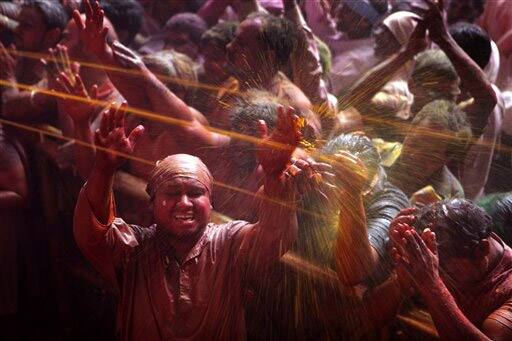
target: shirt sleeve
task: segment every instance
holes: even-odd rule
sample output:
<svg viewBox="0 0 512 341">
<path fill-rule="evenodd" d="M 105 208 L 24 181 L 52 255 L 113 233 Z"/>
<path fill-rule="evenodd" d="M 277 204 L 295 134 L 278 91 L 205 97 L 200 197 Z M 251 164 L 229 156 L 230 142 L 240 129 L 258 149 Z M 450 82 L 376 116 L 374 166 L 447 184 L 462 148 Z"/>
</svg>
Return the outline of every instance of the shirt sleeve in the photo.
<svg viewBox="0 0 512 341">
<path fill-rule="evenodd" d="M 75 240 L 81 251 L 86 258 L 103 277 L 112 288 L 118 293 L 119 285 L 117 278 L 117 272 L 127 259 L 131 252 L 140 244 L 135 234 L 139 229 L 133 227 L 119 218 L 115 218 L 115 211 L 112 199 L 107 225 L 99 222 L 92 210 L 84 189 L 82 189 L 79 195 L 77 204 L 74 215 L 74 234 Z"/>
<path fill-rule="evenodd" d="M 372 246 L 378 253 L 382 259 L 387 253 L 387 247 L 389 226 L 391 222 L 402 209 L 409 207 L 409 202 L 405 194 L 400 190 L 388 182 L 384 184 L 383 188 L 379 190 L 370 198 L 365 202 L 365 206 L 367 221 L 367 225 L 370 242 Z"/>
<path fill-rule="evenodd" d="M 508 332 L 512 334 L 512 299 L 508 301 L 502 306 L 491 314 L 487 319 L 493 320 L 495 322 L 503 327 L 503 328 L 508 329 Z"/>
<path fill-rule="evenodd" d="M 388 250 L 389 232 L 389 226 L 391 222 L 401 210 L 410 206 L 407 196 L 399 189 L 385 180 L 382 188 L 376 191 L 369 199 L 365 201 L 365 209 L 367 220 L 367 226 L 370 244 L 375 249 L 379 256 L 379 261 L 374 272 L 370 276 L 366 282 L 370 287 L 380 283 L 388 276 L 391 269 L 391 263 Z"/>
</svg>

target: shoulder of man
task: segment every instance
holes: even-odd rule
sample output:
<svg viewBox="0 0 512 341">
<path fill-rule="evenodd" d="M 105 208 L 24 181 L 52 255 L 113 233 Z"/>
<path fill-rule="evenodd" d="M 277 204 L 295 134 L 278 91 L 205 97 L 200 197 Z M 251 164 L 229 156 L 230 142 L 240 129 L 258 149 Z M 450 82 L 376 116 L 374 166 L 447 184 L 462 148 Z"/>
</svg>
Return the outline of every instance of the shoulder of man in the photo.
<svg viewBox="0 0 512 341">
<path fill-rule="evenodd" d="M 212 223 L 208 224 L 205 234 L 207 235 L 207 240 L 211 242 L 231 239 L 235 237 L 242 231 L 247 228 L 249 228 L 254 225 L 246 221 L 239 220 L 235 220 L 220 224 Z"/>
</svg>

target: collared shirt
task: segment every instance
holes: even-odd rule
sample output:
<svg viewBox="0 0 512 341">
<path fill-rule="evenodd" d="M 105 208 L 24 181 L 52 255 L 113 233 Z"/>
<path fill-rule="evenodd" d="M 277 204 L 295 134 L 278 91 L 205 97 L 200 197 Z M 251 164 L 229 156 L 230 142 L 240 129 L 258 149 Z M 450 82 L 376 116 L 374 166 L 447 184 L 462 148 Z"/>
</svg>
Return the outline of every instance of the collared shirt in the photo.
<svg viewBox="0 0 512 341">
<path fill-rule="evenodd" d="M 172 251 L 165 242 L 166 234 L 154 225 L 146 228 L 128 224 L 121 219 L 115 218 L 112 206 L 108 225 L 97 222 L 84 191 L 82 191 L 76 207 L 74 232 L 77 243 L 84 255 L 102 275 L 118 296 L 117 323 L 117 337 L 122 340 L 195 340 L 199 339 L 234 340 L 245 339 L 244 301 L 247 279 L 256 262 L 247 250 L 250 246 L 243 243 L 243 237 L 254 225 L 239 220 L 220 225 L 208 224 L 202 236 L 181 263 L 176 260 Z M 261 247 L 258 254 L 270 254 L 275 245 Z"/>
</svg>

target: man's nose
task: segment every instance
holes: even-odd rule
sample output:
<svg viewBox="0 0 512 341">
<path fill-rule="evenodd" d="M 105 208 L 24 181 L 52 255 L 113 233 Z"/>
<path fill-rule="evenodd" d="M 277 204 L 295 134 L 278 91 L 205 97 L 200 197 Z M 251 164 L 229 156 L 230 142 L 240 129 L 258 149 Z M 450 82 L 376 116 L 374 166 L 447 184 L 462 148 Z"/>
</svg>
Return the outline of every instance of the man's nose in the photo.
<svg viewBox="0 0 512 341">
<path fill-rule="evenodd" d="M 179 205 L 188 206 L 192 206 L 192 203 L 188 195 L 184 194 L 183 195 L 182 194 L 178 203 Z"/>
</svg>

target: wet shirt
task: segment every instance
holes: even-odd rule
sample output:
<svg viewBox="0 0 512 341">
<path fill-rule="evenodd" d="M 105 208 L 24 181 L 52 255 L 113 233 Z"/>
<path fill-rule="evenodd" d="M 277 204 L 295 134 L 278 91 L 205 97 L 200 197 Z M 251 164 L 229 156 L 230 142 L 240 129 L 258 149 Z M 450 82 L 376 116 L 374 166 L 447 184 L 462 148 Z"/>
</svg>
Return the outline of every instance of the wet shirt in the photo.
<svg viewBox="0 0 512 341">
<path fill-rule="evenodd" d="M 118 297 L 117 322 L 117 337 L 122 340 L 200 340 L 211 339 L 234 340 L 246 339 L 243 298 L 244 298 L 246 278 L 255 261 L 252 260 L 241 236 L 255 225 L 240 221 L 235 221 L 220 225 L 208 224 L 203 234 L 182 263 L 178 262 L 167 244 L 165 233 L 154 225 L 146 228 L 128 224 L 121 219 L 114 217 L 114 208 L 110 213 L 109 225 L 102 225 L 95 217 L 83 190 L 80 195 L 75 213 L 75 238 L 82 252 L 107 281 Z M 266 246 L 258 251 L 266 256 Z"/>
<path fill-rule="evenodd" d="M 504 251 L 500 259 L 494 268 L 478 283 L 469 286 L 459 287 L 455 290 L 449 290 L 453 293 L 457 303 L 468 319 L 477 326 L 481 327 L 483 322 L 488 318 L 492 319 L 500 323 L 507 328 L 512 329 L 512 249 L 503 243 L 494 233 L 492 237 L 503 245 Z"/>
</svg>

